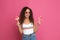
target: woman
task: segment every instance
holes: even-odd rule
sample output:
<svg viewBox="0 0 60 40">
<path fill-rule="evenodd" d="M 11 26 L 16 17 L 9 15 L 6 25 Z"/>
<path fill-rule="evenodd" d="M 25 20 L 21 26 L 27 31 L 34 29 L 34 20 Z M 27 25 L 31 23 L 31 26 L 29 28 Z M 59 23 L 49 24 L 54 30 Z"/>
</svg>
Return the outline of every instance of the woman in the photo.
<svg viewBox="0 0 60 40">
<path fill-rule="evenodd" d="M 31 9 L 28 7 L 24 7 L 21 11 L 19 17 L 16 17 L 17 23 L 17 25 L 21 34 L 22 34 L 22 40 L 36 40 L 36 34 L 35 34 L 37 30 L 37 25 L 38 27 L 41 23 L 41 17 L 39 17 L 38 23 L 35 22 L 33 17 L 33 13 Z"/>
</svg>

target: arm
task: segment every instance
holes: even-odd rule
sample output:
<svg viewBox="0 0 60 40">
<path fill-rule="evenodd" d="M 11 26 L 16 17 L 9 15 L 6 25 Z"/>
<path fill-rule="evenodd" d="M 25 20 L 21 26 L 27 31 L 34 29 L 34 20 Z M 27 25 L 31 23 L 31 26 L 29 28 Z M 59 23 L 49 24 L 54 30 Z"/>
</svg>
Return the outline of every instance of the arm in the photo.
<svg viewBox="0 0 60 40">
<path fill-rule="evenodd" d="M 34 33 L 36 33 L 37 29 L 37 27 L 35 23 L 34 24 Z"/>
<path fill-rule="evenodd" d="M 17 22 L 17 24 L 16 24 L 18 27 L 20 33 L 22 34 L 22 27 L 18 20 L 19 20 L 19 17 L 17 15 L 15 19 Z"/>
<path fill-rule="evenodd" d="M 36 33 L 38 29 L 38 25 L 39 27 L 41 23 L 38 23 L 34 22 L 34 32 Z"/>
<path fill-rule="evenodd" d="M 17 25 L 19 29 L 19 31 L 22 35 L 22 27 L 19 22 L 20 21 L 17 21 Z"/>
<path fill-rule="evenodd" d="M 37 24 L 35 20 L 34 23 L 34 32 L 36 32 L 37 31 L 39 26 L 40 26 L 42 20 L 40 19 L 42 19 L 41 15 L 38 19 L 38 20 Z"/>
</svg>

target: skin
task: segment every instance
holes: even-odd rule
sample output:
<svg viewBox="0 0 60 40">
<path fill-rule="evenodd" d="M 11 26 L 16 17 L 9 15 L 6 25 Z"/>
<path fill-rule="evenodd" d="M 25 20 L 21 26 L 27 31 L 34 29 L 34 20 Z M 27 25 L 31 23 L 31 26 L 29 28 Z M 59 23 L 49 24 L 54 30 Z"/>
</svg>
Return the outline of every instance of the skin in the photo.
<svg viewBox="0 0 60 40">
<path fill-rule="evenodd" d="M 25 19 L 23 23 L 25 24 L 29 24 L 30 23 L 29 19 L 30 13 L 29 14 L 30 10 L 28 8 L 25 12 Z M 34 27 L 33 28 L 35 33 L 37 30 L 37 25 L 38 27 L 41 23 L 42 16 L 41 18 L 41 15 L 38 19 L 38 20 L 37 24 L 34 20 Z M 21 34 L 24 33 L 21 31 L 26 29 L 22 29 L 20 24 L 18 20 L 19 19 L 18 15 L 15 19 L 17 21 L 17 25 Z"/>
</svg>

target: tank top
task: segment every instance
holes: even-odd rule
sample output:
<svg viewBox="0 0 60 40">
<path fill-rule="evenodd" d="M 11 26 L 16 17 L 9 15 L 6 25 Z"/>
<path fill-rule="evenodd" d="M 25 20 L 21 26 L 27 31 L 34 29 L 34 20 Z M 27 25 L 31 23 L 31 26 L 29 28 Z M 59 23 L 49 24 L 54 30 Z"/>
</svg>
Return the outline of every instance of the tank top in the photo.
<svg viewBox="0 0 60 40">
<path fill-rule="evenodd" d="M 23 23 L 22 27 L 23 29 L 23 34 L 24 34 L 28 35 L 33 33 L 34 32 L 33 29 L 33 24 L 32 23 L 26 24 Z M 24 28 L 28 28 L 29 29 L 24 29 Z"/>
</svg>

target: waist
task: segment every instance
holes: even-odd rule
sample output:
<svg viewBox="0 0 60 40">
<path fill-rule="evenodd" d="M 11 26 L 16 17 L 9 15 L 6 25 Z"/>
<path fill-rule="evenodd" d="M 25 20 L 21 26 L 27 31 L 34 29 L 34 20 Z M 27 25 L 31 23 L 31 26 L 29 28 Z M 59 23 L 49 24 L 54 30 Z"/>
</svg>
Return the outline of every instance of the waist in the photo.
<svg viewBox="0 0 60 40">
<path fill-rule="evenodd" d="M 35 32 L 33 32 L 33 33 L 28 35 L 24 34 L 22 35 L 26 36 L 35 35 Z"/>
<path fill-rule="evenodd" d="M 29 35 L 33 33 L 34 32 L 33 28 L 29 28 L 31 29 L 25 29 L 23 30 L 23 34 Z"/>
</svg>

